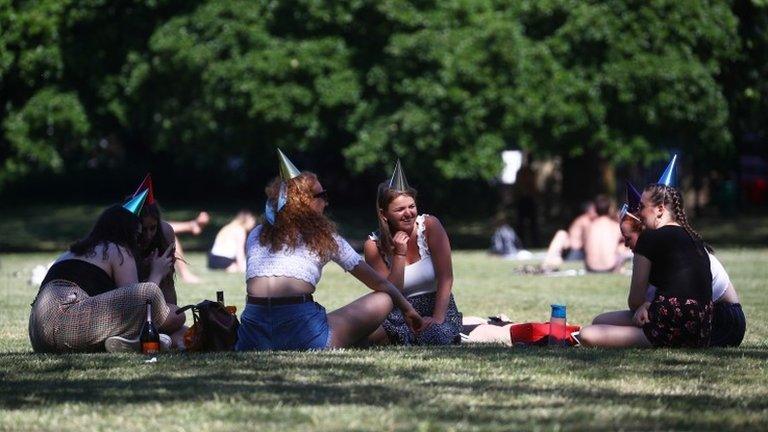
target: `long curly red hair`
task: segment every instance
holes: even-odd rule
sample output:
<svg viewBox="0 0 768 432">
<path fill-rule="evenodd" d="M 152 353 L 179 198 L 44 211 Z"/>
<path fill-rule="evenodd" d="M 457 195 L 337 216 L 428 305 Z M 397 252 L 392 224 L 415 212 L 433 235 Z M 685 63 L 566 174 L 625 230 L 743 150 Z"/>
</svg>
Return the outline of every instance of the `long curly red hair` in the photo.
<svg viewBox="0 0 768 432">
<path fill-rule="evenodd" d="M 291 250 L 302 244 L 326 261 L 338 253 L 338 245 L 333 237 L 336 232 L 336 225 L 324 215 L 312 209 L 311 204 L 315 198 L 312 189 L 318 177 L 313 173 L 304 171 L 298 176 L 286 182 L 287 186 L 287 200 L 285 206 L 276 215 L 275 225 L 265 223 L 258 239 L 263 246 L 269 246 L 272 252 L 276 252 L 287 246 Z M 278 177 L 271 181 L 265 190 L 268 199 L 272 204 L 277 201 L 282 180 Z"/>
</svg>

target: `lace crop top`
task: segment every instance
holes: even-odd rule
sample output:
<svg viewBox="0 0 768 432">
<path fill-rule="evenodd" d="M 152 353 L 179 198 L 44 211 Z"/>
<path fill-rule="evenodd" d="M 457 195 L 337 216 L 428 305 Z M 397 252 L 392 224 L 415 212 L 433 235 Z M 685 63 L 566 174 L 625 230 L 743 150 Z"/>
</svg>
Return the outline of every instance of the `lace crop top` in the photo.
<svg viewBox="0 0 768 432">
<path fill-rule="evenodd" d="M 425 223 L 426 214 L 422 214 L 417 217 L 415 222 L 417 230 L 417 243 L 419 250 L 420 260 L 405 266 L 404 271 L 404 286 L 402 291 L 404 296 L 411 297 L 436 292 L 437 290 L 437 284 L 435 271 L 425 233 L 426 226 Z M 374 241 L 378 242 L 378 237 L 377 233 L 371 233 L 368 237 Z M 383 257 L 387 265 L 390 268 L 390 263 L 387 257 Z"/>
<path fill-rule="evenodd" d="M 259 238 L 262 226 L 260 225 L 249 233 L 246 244 L 247 263 L 246 280 L 255 277 L 282 276 L 295 278 L 316 286 L 320 279 L 322 269 L 327 262 L 322 260 L 319 256 L 302 244 L 291 250 L 286 247 L 276 252 L 271 252 L 269 246 L 260 245 Z M 338 254 L 330 258 L 346 271 L 350 271 L 362 261 L 361 256 L 341 236 L 333 234 L 338 246 Z"/>
</svg>

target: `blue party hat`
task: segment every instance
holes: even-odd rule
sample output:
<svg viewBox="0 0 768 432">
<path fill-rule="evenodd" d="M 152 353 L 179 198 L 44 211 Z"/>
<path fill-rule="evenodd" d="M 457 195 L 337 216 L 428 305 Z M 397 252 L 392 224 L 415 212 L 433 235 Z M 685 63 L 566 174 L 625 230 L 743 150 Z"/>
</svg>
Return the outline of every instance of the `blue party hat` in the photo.
<svg viewBox="0 0 768 432">
<path fill-rule="evenodd" d="M 677 167 L 676 163 L 677 155 L 675 154 L 667 166 L 657 182 L 657 183 L 672 187 L 677 187 L 678 183 L 677 178 Z"/>
<path fill-rule="evenodd" d="M 638 211 L 641 199 L 641 193 L 628 181 L 626 181 L 626 202 L 628 206 L 628 211 L 632 212 L 636 212 Z"/>
<path fill-rule="evenodd" d="M 149 189 L 144 189 L 143 191 L 129 199 L 126 203 L 123 204 L 123 208 L 138 216 L 139 215 L 149 193 Z"/>
</svg>

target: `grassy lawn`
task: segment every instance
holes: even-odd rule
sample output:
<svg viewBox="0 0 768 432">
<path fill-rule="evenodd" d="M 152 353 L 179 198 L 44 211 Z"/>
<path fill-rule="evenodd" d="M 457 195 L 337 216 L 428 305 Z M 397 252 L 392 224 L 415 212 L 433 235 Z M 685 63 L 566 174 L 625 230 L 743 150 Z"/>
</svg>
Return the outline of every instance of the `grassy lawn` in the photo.
<svg viewBox="0 0 768 432">
<path fill-rule="evenodd" d="M 26 282 L 33 266 L 53 259 L 53 254 L 0 254 L 0 430 L 318 430 L 395 430 L 708 429 L 768 429 L 768 297 L 763 293 L 768 274 L 768 249 L 725 249 L 718 252 L 740 294 L 749 323 L 745 341 L 739 349 L 684 350 L 621 350 L 521 348 L 473 345 L 437 348 L 395 348 L 305 353 L 232 353 L 209 355 L 166 354 L 150 365 L 137 355 L 85 354 L 71 355 L 36 355 L 31 352 L 26 330 L 29 305 L 37 289 Z M 567 301 L 569 321 L 583 325 L 600 312 L 625 306 L 628 276 L 599 275 L 565 278 L 513 275 L 518 263 L 491 258 L 480 252 L 457 252 L 454 257 L 457 303 L 466 316 L 505 313 L 517 322 L 547 320 L 551 301 Z M 229 302 L 243 308 L 243 276 L 206 272 L 202 253 L 188 256 L 194 269 L 205 279 L 204 285 L 179 285 L 181 304 L 214 297 L 215 290 L 224 290 Z M 331 310 L 365 293 L 366 289 L 333 264 L 328 265 L 318 290 L 318 300 Z"/>
</svg>

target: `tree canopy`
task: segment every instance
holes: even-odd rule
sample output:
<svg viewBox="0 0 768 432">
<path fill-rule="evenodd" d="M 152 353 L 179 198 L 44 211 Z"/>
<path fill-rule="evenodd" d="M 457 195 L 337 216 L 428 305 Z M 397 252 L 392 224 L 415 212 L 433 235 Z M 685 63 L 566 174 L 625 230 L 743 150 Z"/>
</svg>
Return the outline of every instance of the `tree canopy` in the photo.
<svg viewBox="0 0 768 432">
<path fill-rule="evenodd" d="M 590 153 L 612 163 L 649 163 L 673 147 L 695 155 L 727 156 L 744 133 L 764 133 L 766 114 L 766 67 L 768 7 L 764 1 L 683 2 L 672 0 L 577 1 L 573 0 L 502 1 L 498 0 L 352 0 L 214 1 L 0 0 L 0 157 L 0 188 L 38 170 L 66 171 L 100 163 L 114 145 L 136 158 L 173 153 L 172 163 L 199 170 L 227 167 L 273 171 L 275 147 L 316 156 L 326 153 L 340 154 L 350 175 L 387 171 L 398 156 L 418 178 L 491 179 L 500 171 L 500 150 L 520 147 L 538 155 L 571 158 Z"/>
</svg>

